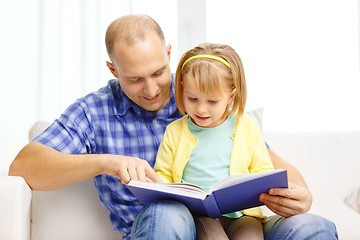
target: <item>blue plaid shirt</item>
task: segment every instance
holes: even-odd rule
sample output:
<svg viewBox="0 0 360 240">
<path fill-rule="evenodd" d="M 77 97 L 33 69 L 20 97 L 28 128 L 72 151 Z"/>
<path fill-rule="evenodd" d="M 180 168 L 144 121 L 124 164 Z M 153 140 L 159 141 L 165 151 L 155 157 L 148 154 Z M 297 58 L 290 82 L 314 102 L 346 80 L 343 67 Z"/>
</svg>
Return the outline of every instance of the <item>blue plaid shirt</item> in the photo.
<svg viewBox="0 0 360 240">
<path fill-rule="evenodd" d="M 126 96 L 122 91 L 117 79 L 109 81 L 107 86 L 78 100 L 73 104 L 47 129 L 34 140 L 48 146 L 61 152 L 72 154 L 112 154 L 136 157 L 147 160 L 152 167 L 154 166 L 157 150 L 163 136 L 166 126 L 171 122 L 181 116 L 177 109 L 174 97 L 174 84 L 172 84 L 171 96 L 170 100 L 164 108 L 158 111 L 155 115 L 139 107 Z M 110 218 L 114 229 L 118 230 L 124 233 L 124 238 L 128 238 L 134 220 L 144 206 L 140 204 L 123 184 L 115 177 L 104 174 L 94 177 L 95 186 L 98 190 L 100 198 L 103 204 L 110 212 Z"/>
</svg>

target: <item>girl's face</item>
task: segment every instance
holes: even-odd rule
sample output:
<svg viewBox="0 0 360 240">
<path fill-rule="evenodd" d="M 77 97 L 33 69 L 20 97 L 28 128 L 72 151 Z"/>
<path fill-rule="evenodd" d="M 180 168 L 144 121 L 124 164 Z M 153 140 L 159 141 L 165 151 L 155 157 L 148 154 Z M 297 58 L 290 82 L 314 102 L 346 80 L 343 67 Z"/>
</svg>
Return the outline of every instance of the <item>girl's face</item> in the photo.
<svg viewBox="0 0 360 240">
<path fill-rule="evenodd" d="M 224 93 L 219 90 L 219 93 L 215 95 L 208 95 L 203 93 L 198 90 L 194 77 L 187 74 L 185 74 L 182 79 L 183 91 L 183 101 L 185 109 L 195 124 L 201 127 L 210 128 L 218 126 L 226 120 L 223 117 L 223 115 L 226 110 L 228 106 L 233 100 L 233 94 L 229 92 Z"/>
</svg>

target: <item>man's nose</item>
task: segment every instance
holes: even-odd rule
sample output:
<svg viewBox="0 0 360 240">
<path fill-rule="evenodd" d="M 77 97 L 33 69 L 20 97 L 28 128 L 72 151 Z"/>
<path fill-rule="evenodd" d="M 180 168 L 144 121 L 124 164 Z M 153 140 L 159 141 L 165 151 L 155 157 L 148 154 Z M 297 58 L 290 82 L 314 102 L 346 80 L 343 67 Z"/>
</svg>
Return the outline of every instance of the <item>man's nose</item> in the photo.
<svg viewBox="0 0 360 240">
<path fill-rule="evenodd" d="M 158 85 L 156 81 L 153 79 L 149 78 L 145 80 L 144 93 L 147 96 L 145 97 L 151 98 L 155 97 L 157 93 L 158 89 Z"/>
</svg>

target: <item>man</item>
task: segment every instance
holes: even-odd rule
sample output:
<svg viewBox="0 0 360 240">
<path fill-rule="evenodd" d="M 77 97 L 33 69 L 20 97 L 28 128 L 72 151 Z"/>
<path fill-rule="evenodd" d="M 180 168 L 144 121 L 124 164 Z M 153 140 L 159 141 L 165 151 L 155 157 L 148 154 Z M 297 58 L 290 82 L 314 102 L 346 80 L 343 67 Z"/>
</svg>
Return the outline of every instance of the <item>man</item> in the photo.
<svg viewBox="0 0 360 240">
<path fill-rule="evenodd" d="M 109 209 L 113 228 L 123 232 L 126 239 L 195 239 L 195 225 L 191 214 L 184 205 L 176 202 L 166 201 L 152 204 L 145 208 L 134 198 L 124 185 L 132 179 L 137 179 L 158 182 L 159 178 L 153 170 L 157 149 L 167 125 L 180 116 L 175 104 L 172 79 L 169 62 L 171 54 L 171 45 L 165 45 L 163 32 L 156 22 L 148 16 L 136 15 L 128 15 L 115 20 L 109 27 L 106 34 L 106 46 L 111 62 L 107 62 L 107 66 L 117 79 L 109 81 L 107 86 L 76 101 L 46 130 L 22 149 L 10 166 L 9 175 L 22 176 L 33 190 L 51 190 L 58 189 L 82 180 L 93 178 L 103 205 Z M 309 224 L 300 220 L 305 218 L 313 227 L 315 222 L 321 226 L 314 230 L 308 230 L 304 233 L 314 234 L 320 232 L 323 236 L 336 235 L 336 230 L 332 223 L 320 217 L 302 213 L 307 212 L 311 206 L 312 198 L 300 173 L 288 163 L 282 160 L 269 149 L 275 168 L 286 168 L 289 172 L 290 189 L 272 189 L 269 194 L 263 194 L 260 198 L 270 209 L 281 216 L 292 218 L 277 218 L 265 225 L 265 235 L 270 239 L 277 239 L 292 232 L 304 238 L 302 229 Z"/>
</svg>

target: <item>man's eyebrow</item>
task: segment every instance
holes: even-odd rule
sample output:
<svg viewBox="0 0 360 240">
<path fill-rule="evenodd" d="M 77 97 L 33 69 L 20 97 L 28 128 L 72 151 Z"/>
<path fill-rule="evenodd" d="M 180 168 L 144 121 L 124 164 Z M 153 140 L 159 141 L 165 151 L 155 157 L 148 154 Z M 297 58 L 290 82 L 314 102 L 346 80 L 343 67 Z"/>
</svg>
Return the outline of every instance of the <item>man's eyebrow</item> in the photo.
<svg viewBox="0 0 360 240">
<path fill-rule="evenodd" d="M 165 70 L 167 66 L 168 65 L 164 65 L 164 66 L 155 71 L 154 73 L 157 73 Z"/>
<path fill-rule="evenodd" d="M 143 77 L 141 76 L 129 76 L 123 75 L 122 77 L 129 79 L 140 79 Z M 168 65 L 164 65 L 164 66 L 158 69 L 153 73 L 152 74 L 152 75 L 165 70 L 167 66 Z"/>
</svg>

